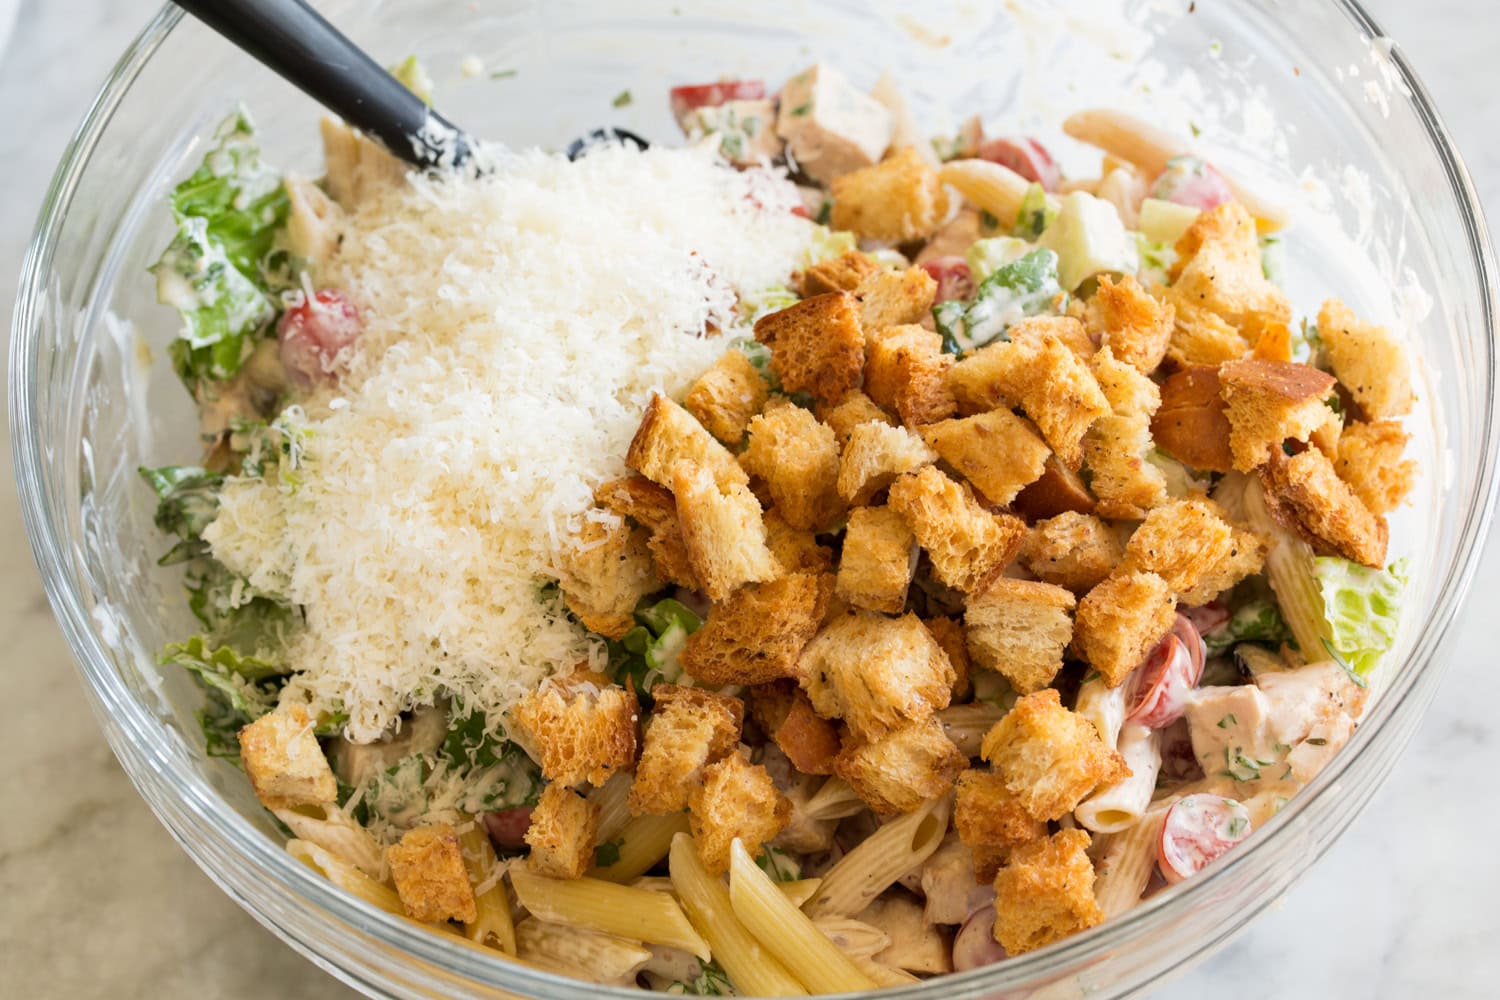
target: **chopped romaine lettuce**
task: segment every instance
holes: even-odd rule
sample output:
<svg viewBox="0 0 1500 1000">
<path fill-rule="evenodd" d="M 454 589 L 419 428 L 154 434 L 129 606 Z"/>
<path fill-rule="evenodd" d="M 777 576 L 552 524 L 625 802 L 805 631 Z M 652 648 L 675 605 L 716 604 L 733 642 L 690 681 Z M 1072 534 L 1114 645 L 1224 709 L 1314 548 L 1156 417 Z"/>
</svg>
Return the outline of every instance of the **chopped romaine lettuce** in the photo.
<svg viewBox="0 0 1500 1000">
<path fill-rule="evenodd" d="M 648 696 L 655 683 L 692 684 L 692 679 L 685 674 L 676 659 L 688 637 L 701 626 L 701 618 L 677 600 L 666 598 L 636 612 L 637 625 L 619 641 L 610 643 L 612 668 L 616 677 L 622 680 L 629 675 L 639 696 Z"/>
<path fill-rule="evenodd" d="M 195 466 L 169 466 L 156 469 L 142 467 L 137 470 L 159 497 L 154 521 L 159 530 L 178 537 L 180 541 L 158 560 L 160 565 L 170 565 L 190 560 L 206 554 L 206 546 L 201 539 L 202 532 L 217 514 L 218 506 L 217 492 L 222 483 L 223 476 Z"/>
<path fill-rule="evenodd" d="M 1139 262 L 1135 241 L 1126 231 L 1113 204 L 1081 191 L 1074 191 L 1065 196 L 1057 216 L 1040 237 L 1039 244 L 1056 252 L 1058 259 L 1058 280 L 1064 290 L 1071 292 L 1079 288 L 1086 279 L 1101 273 L 1137 274 Z"/>
<path fill-rule="evenodd" d="M 1032 241 L 1037 240 L 1056 218 L 1057 210 L 1049 206 L 1046 191 L 1041 184 L 1032 183 L 1028 188 L 1017 213 L 1016 221 L 1012 229 L 1013 236 Z"/>
<path fill-rule="evenodd" d="M 1034 248 L 1024 239 L 1008 236 L 976 240 L 965 253 L 965 260 L 969 267 L 972 280 L 982 283 L 996 271 L 1020 258 Z"/>
<path fill-rule="evenodd" d="M 745 323 L 753 325 L 757 320 L 766 315 L 786 308 L 797 303 L 800 299 L 791 289 L 784 286 L 774 286 L 767 288 L 742 294 L 739 301 L 738 310 Z"/>
<path fill-rule="evenodd" d="M 1291 631 L 1283 618 L 1276 602 L 1269 597 L 1261 597 L 1244 603 L 1238 607 L 1224 625 L 1205 634 L 1203 638 L 1210 654 L 1217 655 L 1244 641 L 1263 643 L 1276 647 L 1293 639 Z"/>
<path fill-rule="evenodd" d="M 1048 309 L 1061 293 L 1057 276 L 1058 256 L 1050 249 L 1039 249 L 1026 254 L 995 270 L 984 279 L 968 303 L 944 302 L 934 309 L 935 322 L 946 352 L 958 354 L 973 350 L 1005 335 L 1005 331 L 1015 322 Z"/>
<path fill-rule="evenodd" d="M 1136 242 L 1140 265 L 1137 273 L 1140 282 L 1147 288 L 1168 284 L 1168 272 L 1176 257 L 1172 244 L 1150 240 L 1144 233 L 1137 232 L 1133 233 Z"/>
<path fill-rule="evenodd" d="M 1368 677 L 1395 641 L 1406 574 L 1406 560 L 1398 560 L 1383 571 L 1369 568 L 1338 557 L 1318 557 L 1313 560 L 1312 572 L 1323 602 L 1324 622 L 1322 641 L 1327 651 L 1361 677 Z M 1316 651 L 1304 651 L 1304 655 L 1316 655 Z"/>
<path fill-rule="evenodd" d="M 176 665 L 188 670 L 206 693 L 205 705 L 198 713 L 198 720 L 204 735 L 207 753 L 211 756 L 237 758 L 239 754 L 238 730 L 275 708 L 277 679 L 286 672 L 283 668 L 259 658 L 241 655 L 227 645 L 215 645 L 205 636 L 197 635 L 182 643 L 168 644 L 161 657 L 162 665 Z"/>
<path fill-rule="evenodd" d="M 486 716 L 481 712 L 464 709 L 455 699 L 450 712 L 449 729 L 438 755 L 446 766 L 465 775 L 466 794 L 460 808 L 469 813 L 478 813 L 535 804 L 542 788 L 540 770 L 534 761 L 516 744 L 491 734 Z"/>
<path fill-rule="evenodd" d="M 857 248 L 857 240 L 855 234 L 849 231 L 833 230 L 821 224 L 816 224 L 814 228 L 813 236 L 804 252 L 802 265 L 806 267 L 841 255 Z"/>
</svg>

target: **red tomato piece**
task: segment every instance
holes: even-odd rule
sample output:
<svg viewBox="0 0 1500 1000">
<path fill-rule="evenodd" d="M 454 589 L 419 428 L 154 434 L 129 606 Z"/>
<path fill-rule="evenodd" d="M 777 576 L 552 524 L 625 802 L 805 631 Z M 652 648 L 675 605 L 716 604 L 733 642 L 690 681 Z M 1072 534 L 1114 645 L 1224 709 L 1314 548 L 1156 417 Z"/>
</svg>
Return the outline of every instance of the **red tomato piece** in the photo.
<svg viewBox="0 0 1500 1000">
<path fill-rule="evenodd" d="M 1158 867 L 1168 883 L 1175 884 L 1193 875 L 1246 838 L 1252 832 L 1248 809 L 1235 800 L 1213 795 L 1198 794 L 1185 797 L 1172 805 L 1165 816 L 1159 843 Z"/>
<path fill-rule="evenodd" d="M 1200 679 L 1204 668 L 1205 650 L 1202 640 L 1193 624 L 1179 614 L 1171 632 L 1159 642 L 1132 676 L 1128 701 L 1127 720 L 1156 729 L 1164 728 L 1184 715 L 1188 698 Z"/>
<path fill-rule="evenodd" d="M 1180 607 L 1177 612 L 1189 621 L 1202 636 L 1212 632 L 1225 625 L 1231 617 L 1227 607 L 1217 600 L 1207 604 L 1195 607 Z"/>
<path fill-rule="evenodd" d="M 968 298 L 974 293 L 975 287 L 968 264 L 962 256 L 943 256 L 927 261 L 920 265 L 937 283 L 937 289 L 934 305 L 949 300 L 963 300 Z"/>
<path fill-rule="evenodd" d="M 334 377 L 363 328 L 358 311 L 343 293 L 336 290 L 321 290 L 310 299 L 284 312 L 277 329 L 281 361 L 292 380 L 305 389 L 321 379 Z"/>
<path fill-rule="evenodd" d="M 1223 203 L 1233 200 L 1233 194 L 1226 179 L 1207 162 L 1196 156 L 1185 155 L 1170 159 L 1166 168 L 1153 182 L 1150 197 L 1207 211 Z"/>
<path fill-rule="evenodd" d="M 493 845 L 499 851 L 514 851 L 525 847 L 525 835 L 530 826 L 533 807 L 523 806 L 500 811 L 482 814 L 481 819 Z"/>
<path fill-rule="evenodd" d="M 750 100 L 765 98 L 765 86 L 763 80 L 725 80 L 708 84 L 678 86 L 670 90 L 671 109 L 675 119 L 681 124 L 687 114 L 697 108 L 721 105 L 730 100 Z"/>
<path fill-rule="evenodd" d="M 1030 181 L 1041 184 L 1046 191 L 1055 191 L 1061 180 L 1061 172 L 1048 151 L 1037 141 L 1028 137 L 1003 137 L 987 140 L 979 147 L 978 154 L 979 158 L 1005 166 Z"/>
</svg>

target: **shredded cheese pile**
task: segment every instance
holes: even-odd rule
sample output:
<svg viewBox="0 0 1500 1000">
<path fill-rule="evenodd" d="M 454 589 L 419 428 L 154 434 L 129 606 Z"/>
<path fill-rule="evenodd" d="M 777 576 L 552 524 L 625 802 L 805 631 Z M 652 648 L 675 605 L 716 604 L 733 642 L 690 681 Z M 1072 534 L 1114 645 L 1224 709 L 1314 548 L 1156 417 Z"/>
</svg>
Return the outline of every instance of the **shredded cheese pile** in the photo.
<svg viewBox="0 0 1500 1000">
<path fill-rule="evenodd" d="M 301 467 L 279 480 L 232 479 L 222 493 L 220 515 L 205 534 L 215 557 L 257 587 L 283 596 L 306 611 L 287 651 L 295 674 L 282 695 L 348 713 L 347 735 L 357 743 L 374 740 L 405 710 L 446 690 L 502 726 L 504 709 L 557 668 L 604 661 L 603 645 L 568 620 L 560 599 L 543 591 L 560 546 L 577 527 L 597 484 L 624 472 L 621 459 L 652 391 L 679 392 L 738 336 L 735 296 L 784 283 L 811 236 L 810 223 L 791 214 L 796 189 L 767 171 L 734 172 L 703 151 L 602 149 L 574 163 L 538 151 L 504 157 L 485 178 L 441 181 L 417 177 L 356 207 L 337 257 L 319 266 L 319 284 L 345 289 L 366 322 L 346 376 L 303 402 Z"/>
</svg>

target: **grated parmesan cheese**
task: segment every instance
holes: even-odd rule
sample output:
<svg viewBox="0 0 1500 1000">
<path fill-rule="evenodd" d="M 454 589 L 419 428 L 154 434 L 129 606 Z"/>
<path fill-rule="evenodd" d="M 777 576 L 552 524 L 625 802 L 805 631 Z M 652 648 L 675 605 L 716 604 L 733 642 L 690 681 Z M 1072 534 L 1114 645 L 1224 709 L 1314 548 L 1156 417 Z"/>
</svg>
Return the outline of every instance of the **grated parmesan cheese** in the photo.
<svg viewBox="0 0 1500 1000">
<path fill-rule="evenodd" d="M 493 172 L 480 179 L 413 178 L 355 207 L 337 257 L 319 264 L 320 279 L 351 294 L 366 324 L 345 377 L 305 400 L 297 419 L 305 449 L 294 477 L 231 480 L 222 491 L 221 513 L 205 534 L 216 558 L 259 588 L 283 595 L 306 611 L 287 648 L 294 674 L 282 696 L 349 712 L 348 738 L 367 743 L 389 728 L 399 713 L 448 690 L 502 728 L 505 709 L 558 668 L 605 665 L 604 645 L 568 620 L 561 600 L 541 590 L 600 482 L 624 472 L 622 458 L 652 390 L 678 394 L 745 329 L 734 313 L 736 295 L 784 283 L 811 237 L 812 224 L 791 214 L 796 189 L 769 170 L 734 172 L 705 151 L 605 148 L 574 162 L 539 152 L 497 155 Z"/>
</svg>

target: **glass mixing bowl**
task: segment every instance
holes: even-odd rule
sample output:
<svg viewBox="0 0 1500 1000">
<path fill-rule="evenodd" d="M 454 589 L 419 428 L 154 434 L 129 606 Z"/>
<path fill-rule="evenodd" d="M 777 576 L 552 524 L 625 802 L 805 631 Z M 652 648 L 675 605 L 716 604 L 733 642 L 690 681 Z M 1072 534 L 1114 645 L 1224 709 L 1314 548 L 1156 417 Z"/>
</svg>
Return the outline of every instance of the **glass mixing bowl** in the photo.
<svg viewBox="0 0 1500 1000">
<path fill-rule="evenodd" d="M 1495 263 L 1471 183 L 1421 85 L 1356 4 L 1331 0 L 1130 5 L 1127 23 L 1111 18 L 1115 3 L 932 2 L 913 8 L 838 0 L 757 3 L 401 2 L 330 0 L 324 11 L 384 61 L 419 52 L 437 79 L 439 105 L 465 127 L 512 143 L 556 147 L 600 124 L 619 124 L 652 138 L 673 136 L 664 93 L 672 83 L 746 74 L 777 81 L 823 57 L 867 86 L 884 67 L 894 70 L 934 133 L 954 128 L 958 116 L 983 111 L 997 131 L 1035 131 L 1079 171 L 1093 155 L 1061 138 L 1054 125 L 1067 110 L 1104 103 L 1137 106 L 1176 130 L 1201 132 L 1215 160 L 1246 175 L 1273 179 L 1303 209 L 1286 241 L 1288 289 L 1304 311 L 1336 292 L 1360 311 L 1399 324 L 1418 346 L 1421 406 L 1411 422 L 1424 485 L 1392 532 L 1413 576 L 1398 647 L 1384 671 L 1382 693 L 1339 758 L 1250 841 L 1197 878 L 1160 893 L 1118 921 L 1000 965 L 893 991 L 891 997 L 1127 996 L 1213 951 L 1295 883 L 1350 823 L 1391 769 L 1438 685 L 1443 639 L 1460 608 L 1495 496 Z M 153 651 L 191 631 L 177 576 L 152 562 L 164 546 L 135 468 L 194 456 L 193 410 L 164 359 L 177 323 L 144 271 L 170 237 L 164 192 L 196 165 L 213 124 L 240 100 L 256 115 L 272 162 L 318 174 L 314 107 L 241 54 L 167 7 L 124 54 L 67 151 L 48 195 L 21 279 L 10 356 L 11 415 L 21 507 L 46 587 L 114 753 L 171 834 L 226 892 L 283 939 L 334 975 L 374 996 L 579 996 L 581 985 L 464 947 L 351 899 L 293 860 L 236 769 L 205 756 L 193 715 L 199 695 L 181 672 L 160 673 Z"/>
</svg>

